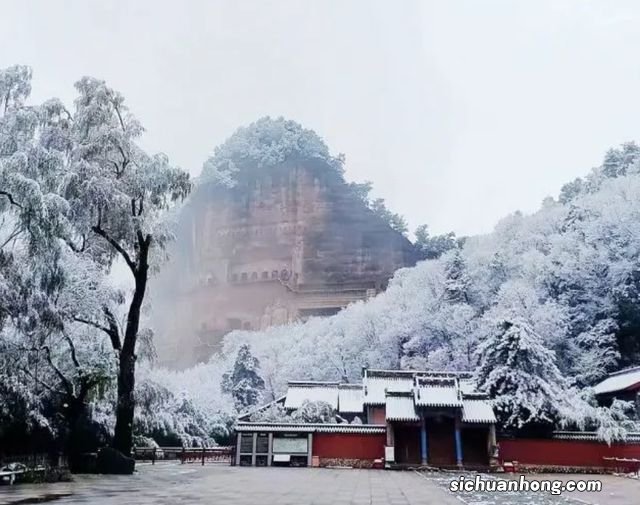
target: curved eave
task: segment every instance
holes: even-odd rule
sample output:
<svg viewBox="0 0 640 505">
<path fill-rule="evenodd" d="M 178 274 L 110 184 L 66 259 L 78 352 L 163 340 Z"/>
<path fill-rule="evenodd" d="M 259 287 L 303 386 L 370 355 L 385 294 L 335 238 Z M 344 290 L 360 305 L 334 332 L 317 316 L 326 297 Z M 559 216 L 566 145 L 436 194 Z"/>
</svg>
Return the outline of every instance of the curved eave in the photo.
<svg viewBox="0 0 640 505">
<path fill-rule="evenodd" d="M 461 408 L 463 405 L 462 401 L 458 402 L 424 402 L 416 401 L 416 407 L 436 408 L 440 408 L 444 407 L 449 408 Z"/>
<path fill-rule="evenodd" d="M 365 434 L 381 434 L 386 433 L 386 425 L 365 425 L 343 424 L 310 424 L 262 423 L 238 423 L 236 426 L 236 432 L 254 432 L 258 431 L 269 432 L 328 433 Z"/>
<path fill-rule="evenodd" d="M 462 422 L 466 424 L 496 424 L 497 422 L 496 418 L 490 419 L 485 418 L 483 419 L 468 419 L 464 418 L 463 417 Z"/>
<path fill-rule="evenodd" d="M 386 417 L 387 422 L 388 421 L 405 422 L 416 422 L 420 420 L 421 419 L 417 416 L 413 417 L 400 417 L 394 416 L 392 417 Z"/>
</svg>

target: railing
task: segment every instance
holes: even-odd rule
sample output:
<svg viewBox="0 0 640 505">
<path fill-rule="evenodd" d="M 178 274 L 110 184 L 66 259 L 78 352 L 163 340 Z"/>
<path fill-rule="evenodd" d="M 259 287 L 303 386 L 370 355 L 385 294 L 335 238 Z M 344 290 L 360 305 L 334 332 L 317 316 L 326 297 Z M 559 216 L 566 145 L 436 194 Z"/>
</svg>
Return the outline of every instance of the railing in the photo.
<svg viewBox="0 0 640 505">
<path fill-rule="evenodd" d="M 220 447 L 200 448 L 170 447 L 134 447 L 133 454 L 135 459 L 141 461 L 151 461 L 152 464 L 159 460 L 179 460 L 181 464 L 190 463 L 201 463 L 202 466 L 206 463 L 222 463 L 231 464 L 234 460 L 235 446 L 218 446 Z"/>
<path fill-rule="evenodd" d="M 33 453 L 35 454 L 9 455 L 0 457 L 0 483 L 6 483 L 13 484 L 14 482 L 24 480 L 25 478 L 33 478 L 37 475 L 44 475 L 48 471 L 53 468 L 63 469 L 67 467 L 67 463 L 66 458 L 61 455 L 54 456 L 49 454 L 45 454 Z"/>
<path fill-rule="evenodd" d="M 635 473 L 636 477 L 640 472 L 640 459 L 635 458 L 615 457 L 603 457 L 604 462 L 615 469 L 619 473 Z"/>
<path fill-rule="evenodd" d="M 560 440 L 571 440 L 594 441 L 598 441 L 597 432 L 569 431 L 553 431 L 553 438 Z M 617 441 L 624 443 L 636 443 L 640 442 L 640 433 L 636 432 L 629 432 L 623 441 Z"/>
</svg>

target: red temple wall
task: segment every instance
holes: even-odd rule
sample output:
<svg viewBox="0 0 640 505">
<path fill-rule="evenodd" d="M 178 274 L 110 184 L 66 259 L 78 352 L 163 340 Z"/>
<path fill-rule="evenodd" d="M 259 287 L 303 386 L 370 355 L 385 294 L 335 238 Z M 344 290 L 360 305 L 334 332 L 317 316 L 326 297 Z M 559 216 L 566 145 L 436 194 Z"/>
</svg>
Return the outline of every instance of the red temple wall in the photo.
<svg viewBox="0 0 640 505">
<path fill-rule="evenodd" d="M 357 434 L 335 433 L 315 433 L 313 436 L 313 456 L 317 456 L 322 459 L 351 459 L 370 460 L 379 459 L 384 457 L 384 449 L 386 438 L 386 434 Z"/>
<path fill-rule="evenodd" d="M 504 462 L 517 461 L 521 464 L 549 466 L 596 467 L 616 467 L 622 464 L 605 460 L 604 458 L 617 458 L 640 459 L 640 443 L 624 444 L 613 444 L 609 447 L 606 443 L 595 441 L 569 440 L 505 439 L 499 441 L 499 459 Z"/>
</svg>

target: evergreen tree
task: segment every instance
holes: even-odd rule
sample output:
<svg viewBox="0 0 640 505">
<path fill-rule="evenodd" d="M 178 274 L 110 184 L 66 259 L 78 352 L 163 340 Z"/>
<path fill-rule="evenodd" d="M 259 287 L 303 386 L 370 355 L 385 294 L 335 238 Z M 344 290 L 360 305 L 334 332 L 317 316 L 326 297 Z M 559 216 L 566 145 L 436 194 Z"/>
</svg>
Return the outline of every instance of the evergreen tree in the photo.
<svg viewBox="0 0 640 505">
<path fill-rule="evenodd" d="M 425 259 L 437 259 L 447 252 L 458 247 L 458 240 L 454 232 L 450 232 L 445 234 L 429 236 L 428 225 L 424 224 L 417 227 L 414 233 L 415 235 L 415 245 L 422 254 Z"/>
<path fill-rule="evenodd" d="M 466 303 L 469 301 L 468 296 L 468 290 L 471 283 L 466 270 L 466 266 L 459 249 L 456 249 L 447 259 L 445 265 L 445 298 L 452 303 Z"/>
<path fill-rule="evenodd" d="M 604 176 L 612 178 L 626 175 L 631 167 L 633 167 L 637 162 L 640 152 L 640 147 L 634 142 L 625 142 L 620 147 L 611 149 L 607 152 L 601 169 Z"/>
<path fill-rule="evenodd" d="M 258 374 L 259 366 L 259 360 L 251 354 L 250 348 L 247 344 L 243 344 L 239 349 L 233 370 L 223 375 L 222 388 L 223 392 L 231 394 L 234 400 L 235 406 L 238 412 L 246 411 L 250 407 L 257 405 L 262 397 L 265 386 L 264 379 Z"/>
<path fill-rule="evenodd" d="M 564 383 L 564 379 L 556 364 L 555 353 L 545 347 L 543 340 L 526 322 L 518 318 L 510 318 L 501 321 L 494 330 L 479 345 L 477 351 L 480 364 L 476 372 L 478 387 L 486 392 L 494 399 L 496 412 L 504 426 L 519 428 L 531 423 L 550 423 L 554 421 L 556 410 L 555 404 Z"/>
<path fill-rule="evenodd" d="M 390 227 L 401 234 L 406 235 L 408 231 L 408 226 L 406 220 L 402 215 L 395 213 L 388 209 L 383 198 L 378 198 L 370 202 L 370 207 L 373 212 L 382 219 L 389 224 Z"/>
</svg>

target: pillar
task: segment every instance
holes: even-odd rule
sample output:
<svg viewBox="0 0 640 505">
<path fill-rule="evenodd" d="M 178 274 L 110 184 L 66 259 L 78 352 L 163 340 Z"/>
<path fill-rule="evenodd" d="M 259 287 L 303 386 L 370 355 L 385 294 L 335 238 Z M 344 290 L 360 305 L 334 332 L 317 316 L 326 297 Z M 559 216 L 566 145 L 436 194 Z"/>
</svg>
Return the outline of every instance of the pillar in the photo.
<svg viewBox="0 0 640 505">
<path fill-rule="evenodd" d="M 496 456 L 497 451 L 495 450 L 497 446 L 496 432 L 496 428 L 494 424 L 490 424 L 488 432 L 488 458 L 490 466 L 493 466 L 497 464 L 497 459 L 493 456 Z"/>
<path fill-rule="evenodd" d="M 385 467 L 389 467 L 389 465 L 395 462 L 394 434 L 394 430 L 392 422 L 387 421 L 386 426 L 386 435 L 385 458 Z"/>
<path fill-rule="evenodd" d="M 428 465 L 428 446 L 427 437 L 426 420 L 423 413 L 421 416 L 420 440 L 421 442 L 421 465 Z"/>
<path fill-rule="evenodd" d="M 256 466 L 256 460 L 257 440 L 257 432 L 252 433 L 252 447 L 251 460 L 251 464 L 252 466 Z"/>
<path fill-rule="evenodd" d="M 240 464 L 241 443 L 241 438 L 242 434 L 239 432 L 237 433 L 236 454 L 235 453 L 236 461 L 236 466 L 239 466 Z M 184 458 L 183 456 L 182 461 L 184 464 Z M 183 447 L 183 451 L 184 453 L 184 449 Z"/>
<path fill-rule="evenodd" d="M 489 425 L 488 436 L 488 441 L 489 449 L 491 450 L 497 445 L 496 432 L 496 428 L 494 424 Z"/>
<path fill-rule="evenodd" d="M 313 435 L 312 433 L 308 433 L 308 443 L 307 462 L 307 466 L 310 467 L 312 466 L 313 444 Z"/>
<path fill-rule="evenodd" d="M 456 417 L 455 424 L 455 440 L 456 458 L 456 462 L 459 467 L 461 467 L 463 463 L 463 457 L 462 444 L 461 433 L 460 422 Z"/>
<path fill-rule="evenodd" d="M 271 433 L 268 433 L 268 455 L 267 466 L 272 466 L 273 446 L 273 433 L 269 432 Z"/>
<path fill-rule="evenodd" d="M 393 425 L 391 422 L 387 422 L 386 431 L 386 436 L 387 440 L 386 441 L 386 445 L 391 447 L 394 446 L 394 432 Z"/>
</svg>

